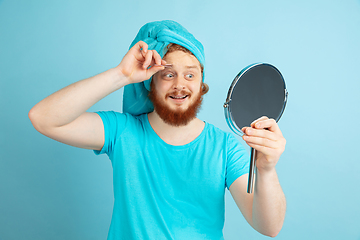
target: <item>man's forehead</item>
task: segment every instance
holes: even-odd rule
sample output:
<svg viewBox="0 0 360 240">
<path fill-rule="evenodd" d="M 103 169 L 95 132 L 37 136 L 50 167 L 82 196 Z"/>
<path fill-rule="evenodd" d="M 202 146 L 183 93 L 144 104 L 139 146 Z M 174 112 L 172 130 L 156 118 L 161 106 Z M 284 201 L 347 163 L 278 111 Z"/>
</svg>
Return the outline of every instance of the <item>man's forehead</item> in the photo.
<svg viewBox="0 0 360 240">
<path fill-rule="evenodd" d="M 198 69 L 201 67 L 198 65 L 186 65 L 184 66 L 180 64 L 170 64 L 166 67 L 168 68 L 172 68 L 180 65 L 187 69 Z"/>
<path fill-rule="evenodd" d="M 182 51 L 175 51 L 165 55 L 163 59 L 169 64 L 173 65 L 168 67 L 170 68 L 183 67 L 187 69 L 201 69 L 201 67 L 200 63 L 197 58 L 193 55 Z"/>
</svg>

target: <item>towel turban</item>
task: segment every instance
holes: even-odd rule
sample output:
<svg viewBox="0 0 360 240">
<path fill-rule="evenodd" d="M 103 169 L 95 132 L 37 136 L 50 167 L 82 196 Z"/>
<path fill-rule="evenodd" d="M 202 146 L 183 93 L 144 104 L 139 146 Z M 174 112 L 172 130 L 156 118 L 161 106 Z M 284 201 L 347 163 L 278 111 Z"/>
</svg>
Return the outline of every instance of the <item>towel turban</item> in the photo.
<svg viewBox="0 0 360 240">
<path fill-rule="evenodd" d="M 156 21 L 145 24 L 139 31 L 129 48 L 133 47 L 137 42 L 142 41 L 148 44 L 148 50 L 156 50 L 160 55 L 163 58 L 166 53 L 168 44 L 173 43 L 180 45 L 191 51 L 205 69 L 205 64 L 204 49 L 201 43 L 196 38 L 177 22 L 168 20 Z M 140 83 L 131 84 L 124 87 L 123 100 L 123 112 L 132 114 L 133 115 L 139 115 L 145 113 L 152 112 L 154 108 L 152 103 L 148 97 L 148 94 L 150 90 L 150 82 L 152 78 Z M 203 74 L 203 81 L 204 79 L 204 72 Z"/>
</svg>

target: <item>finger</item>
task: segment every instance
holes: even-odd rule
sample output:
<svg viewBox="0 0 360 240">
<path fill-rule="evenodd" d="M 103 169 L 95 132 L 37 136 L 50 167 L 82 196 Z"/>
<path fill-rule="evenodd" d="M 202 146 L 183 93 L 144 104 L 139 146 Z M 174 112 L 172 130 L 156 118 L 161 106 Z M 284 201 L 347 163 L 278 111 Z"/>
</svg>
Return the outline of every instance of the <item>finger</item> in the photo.
<svg viewBox="0 0 360 240">
<path fill-rule="evenodd" d="M 141 61 L 141 60 L 145 59 L 145 56 L 148 50 L 148 46 L 145 42 L 141 41 L 140 41 L 134 45 L 128 52 L 135 56 L 137 60 Z"/>
<path fill-rule="evenodd" d="M 251 144 L 256 145 L 262 146 L 273 149 L 277 149 L 279 147 L 279 143 L 275 140 L 273 140 L 266 138 L 252 136 L 244 135 L 243 138 L 245 142 L 249 145 Z"/>
<path fill-rule="evenodd" d="M 140 52 L 145 59 L 146 54 L 148 50 L 148 46 L 145 42 L 141 41 L 140 40 L 137 44 L 137 46 Z"/>
<path fill-rule="evenodd" d="M 277 134 L 266 129 L 258 129 L 250 127 L 246 127 L 248 128 L 244 128 L 243 133 L 244 131 L 245 135 L 255 137 L 267 138 L 267 139 L 275 141 L 279 140 L 280 138 Z"/>
<path fill-rule="evenodd" d="M 148 79 L 152 76 L 159 71 L 160 71 L 166 68 L 163 66 L 153 66 L 147 70 L 147 77 Z"/>
<path fill-rule="evenodd" d="M 260 121 L 255 124 L 255 128 L 260 129 L 267 129 L 272 132 L 282 135 L 281 131 L 278 125 L 274 119 L 268 119 Z"/>
<path fill-rule="evenodd" d="M 162 65 L 162 61 L 161 57 L 157 51 L 156 50 L 152 50 L 153 52 L 153 57 L 155 64 L 160 65 Z"/>
<path fill-rule="evenodd" d="M 153 51 L 147 51 L 143 65 L 143 68 L 146 69 L 149 67 L 152 61 L 153 55 Z"/>
<path fill-rule="evenodd" d="M 260 121 L 267 119 L 270 119 L 266 116 L 263 116 L 253 121 L 250 125 L 251 127 L 255 127 L 255 124 L 259 122 Z"/>
<path fill-rule="evenodd" d="M 259 145 L 252 143 L 248 143 L 249 146 L 262 153 L 265 155 L 269 156 L 273 156 L 276 155 L 276 150 L 272 148 L 269 148 L 265 146 Z"/>
<path fill-rule="evenodd" d="M 241 130 L 244 134 L 245 132 L 247 127 L 243 127 Z"/>
</svg>

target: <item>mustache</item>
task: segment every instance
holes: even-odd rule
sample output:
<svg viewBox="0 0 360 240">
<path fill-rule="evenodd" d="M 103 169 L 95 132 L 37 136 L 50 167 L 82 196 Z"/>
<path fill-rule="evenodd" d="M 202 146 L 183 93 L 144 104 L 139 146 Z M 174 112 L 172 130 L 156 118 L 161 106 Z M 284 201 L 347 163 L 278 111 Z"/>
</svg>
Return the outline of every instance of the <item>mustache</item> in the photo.
<svg viewBox="0 0 360 240">
<path fill-rule="evenodd" d="M 180 90 L 175 90 L 175 91 L 168 93 L 167 93 L 165 97 L 167 98 L 167 97 L 171 96 L 184 95 L 188 95 L 189 97 L 191 96 L 191 92 L 184 90 L 182 90 L 178 91 Z"/>
</svg>

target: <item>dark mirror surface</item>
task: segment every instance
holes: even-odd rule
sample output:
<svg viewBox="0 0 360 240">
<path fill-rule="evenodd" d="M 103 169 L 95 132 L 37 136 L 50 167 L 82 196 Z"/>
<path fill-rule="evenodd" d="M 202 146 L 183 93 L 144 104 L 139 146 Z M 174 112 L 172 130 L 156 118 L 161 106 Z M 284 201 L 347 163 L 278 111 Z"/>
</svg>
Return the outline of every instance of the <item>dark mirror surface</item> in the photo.
<svg viewBox="0 0 360 240">
<path fill-rule="evenodd" d="M 267 64 L 259 64 L 251 67 L 243 72 L 243 73 L 238 80 L 233 90 L 231 97 L 231 101 L 229 105 L 232 117 L 239 129 L 245 126 L 250 126 L 251 123 L 262 116 L 266 116 L 274 119 L 278 121 L 282 113 L 285 106 L 286 89 L 282 74 L 274 67 Z"/>
</svg>

